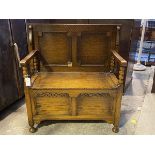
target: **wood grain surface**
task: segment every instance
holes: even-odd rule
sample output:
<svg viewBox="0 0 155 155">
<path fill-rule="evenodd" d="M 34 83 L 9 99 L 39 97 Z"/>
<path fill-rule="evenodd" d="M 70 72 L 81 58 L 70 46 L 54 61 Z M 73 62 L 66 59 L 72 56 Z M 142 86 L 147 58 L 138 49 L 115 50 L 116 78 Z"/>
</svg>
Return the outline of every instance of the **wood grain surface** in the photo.
<svg viewBox="0 0 155 155">
<path fill-rule="evenodd" d="M 120 24 L 45 24 L 28 24 L 28 35 L 30 39 L 29 46 L 29 50 L 30 54 L 20 63 L 23 65 L 23 76 L 31 78 L 31 86 L 29 87 L 25 86 L 26 103 L 29 123 L 31 132 L 35 132 L 34 124 L 46 120 L 103 120 L 114 125 L 113 129 L 114 133 L 119 131 L 119 124 L 121 101 L 123 88 L 124 74 L 125 67 L 127 66 L 127 62 L 117 53 L 119 44 L 119 35 L 118 31 L 120 28 Z M 114 76 L 118 74 L 118 78 Z M 118 73 L 113 73 L 114 71 Z"/>
</svg>

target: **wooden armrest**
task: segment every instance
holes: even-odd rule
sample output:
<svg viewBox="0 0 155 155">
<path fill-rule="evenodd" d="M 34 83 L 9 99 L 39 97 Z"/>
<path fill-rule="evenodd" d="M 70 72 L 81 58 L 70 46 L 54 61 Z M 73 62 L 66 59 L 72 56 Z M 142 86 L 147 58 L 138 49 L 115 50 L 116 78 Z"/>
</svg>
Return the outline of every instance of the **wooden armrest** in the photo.
<svg viewBox="0 0 155 155">
<path fill-rule="evenodd" d="M 35 56 L 36 56 L 36 53 L 37 55 L 39 51 L 38 50 L 34 50 L 32 51 L 24 58 L 20 61 L 20 64 L 23 66 L 27 65 L 31 59 Z"/>
<path fill-rule="evenodd" d="M 120 66 L 126 67 L 127 65 L 127 61 L 120 56 L 115 50 L 112 50 L 112 53 L 114 57 L 118 62 Z"/>
</svg>

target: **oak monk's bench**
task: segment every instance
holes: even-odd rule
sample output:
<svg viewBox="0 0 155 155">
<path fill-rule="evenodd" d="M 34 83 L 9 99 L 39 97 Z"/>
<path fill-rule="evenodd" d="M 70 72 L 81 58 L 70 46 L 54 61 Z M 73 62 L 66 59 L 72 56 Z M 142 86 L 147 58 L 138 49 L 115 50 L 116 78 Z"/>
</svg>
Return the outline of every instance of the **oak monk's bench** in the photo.
<svg viewBox="0 0 155 155">
<path fill-rule="evenodd" d="M 124 78 L 124 70 L 128 63 L 119 55 L 119 36 L 121 25 L 85 24 L 27 24 L 28 38 L 28 44 L 29 54 L 20 62 L 23 68 L 23 74 L 25 86 L 25 94 L 28 120 L 30 127 L 30 132 L 35 132 L 36 128 L 33 126 L 44 120 L 102 120 L 114 125 L 113 129 L 114 133 L 119 131 L 120 112 Z"/>
</svg>

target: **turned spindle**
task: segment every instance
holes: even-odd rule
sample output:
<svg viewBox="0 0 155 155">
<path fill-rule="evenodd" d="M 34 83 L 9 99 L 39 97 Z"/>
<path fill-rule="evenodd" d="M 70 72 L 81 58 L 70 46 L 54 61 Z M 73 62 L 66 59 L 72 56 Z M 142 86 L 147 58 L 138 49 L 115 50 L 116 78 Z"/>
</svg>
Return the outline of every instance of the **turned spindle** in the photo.
<svg viewBox="0 0 155 155">
<path fill-rule="evenodd" d="M 23 74 L 24 80 L 25 82 L 25 78 L 28 77 L 28 72 L 27 67 L 23 66 Z"/>
<path fill-rule="evenodd" d="M 116 41 L 116 50 L 118 51 L 119 50 L 119 46 L 120 34 L 120 26 L 117 26 L 117 30 Z"/>
<path fill-rule="evenodd" d="M 123 84 L 124 76 L 124 67 L 121 66 L 119 70 L 119 83 L 122 84 Z"/>
<path fill-rule="evenodd" d="M 110 67 L 110 71 L 113 72 L 114 70 L 114 57 L 112 55 L 111 60 Z"/>
<path fill-rule="evenodd" d="M 38 72 L 38 62 L 36 57 L 34 57 L 33 63 L 34 67 L 34 71 L 37 72 Z"/>
</svg>

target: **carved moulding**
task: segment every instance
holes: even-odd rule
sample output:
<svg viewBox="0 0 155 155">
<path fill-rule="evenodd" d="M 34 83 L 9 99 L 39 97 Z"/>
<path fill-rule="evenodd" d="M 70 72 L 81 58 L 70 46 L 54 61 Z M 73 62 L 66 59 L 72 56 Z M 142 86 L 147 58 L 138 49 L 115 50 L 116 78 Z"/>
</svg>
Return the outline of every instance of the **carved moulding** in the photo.
<svg viewBox="0 0 155 155">
<path fill-rule="evenodd" d="M 49 90 L 38 90 L 32 89 L 31 92 L 32 90 L 32 95 L 34 98 L 41 97 L 72 97 L 72 91 L 70 92 L 66 92 L 62 90 L 61 92 L 61 90 L 54 92 L 54 90 L 51 91 L 51 89 Z M 80 91 L 74 94 L 77 94 L 74 96 L 79 97 L 95 97 L 93 96 L 98 97 L 112 97 L 114 99 L 116 95 L 116 91 L 101 92 L 101 89 L 100 92 L 90 92 L 92 91 L 86 92 Z"/>
<path fill-rule="evenodd" d="M 113 99 L 114 99 L 116 94 L 114 93 L 81 93 L 80 92 L 79 97 L 109 97 Z"/>
<path fill-rule="evenodd" d="M 84 96 L 89 97 L 94 97 L 94 96 L 98 97 L 102 97 L 109 96 L 109 94 L 107 93 L 80 93 L 79 96 L 83 96 L 84 98 Z"/>
<path fill-rule="evenodd" d="M 69 94 L 65 93 L 59 93 L 47 91 L 34 90 L 32 91 L 33 93 L 33 97 L 36 97 L 34 98 L 39 97 L 69 97 Z"/>
</svg>

